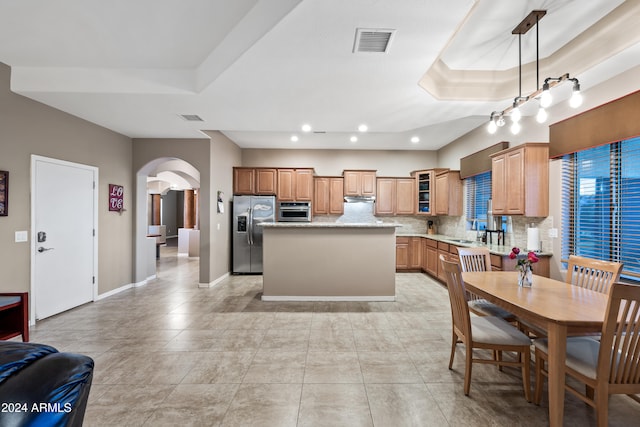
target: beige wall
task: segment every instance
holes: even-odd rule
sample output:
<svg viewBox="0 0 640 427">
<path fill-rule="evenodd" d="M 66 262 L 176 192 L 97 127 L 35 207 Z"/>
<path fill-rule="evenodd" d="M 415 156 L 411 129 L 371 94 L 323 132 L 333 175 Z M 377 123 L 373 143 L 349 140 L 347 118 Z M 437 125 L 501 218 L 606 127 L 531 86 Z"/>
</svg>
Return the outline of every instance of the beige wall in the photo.
<svg viewBox="0 0 640 427">
<path fill-rule="evenodd" d="M 318 150 L 250 149 L 243 149 L 242 154 L 242 166 L 255 167 L 313 167 L 318 176 L 340 176 L 345 169 L 370 169 L 377 170 L 377 176 L 408 176 L 411 171 L 437 167 L 438 160 L 436 151 L 426 151 L 386 150 L 382 151 L 368 150 Z"/>
<path fill-rule="evenodd" d="M 208 238 L 209 226 L 209 205 L 208 197 L 210 186 L 210 141 L 207 137 L 202 139 L 133 139 L 133 161 L 132 168 L 138 181 L 136 191 L 137 210 L 135 220 L 135 245 L 136 249 L 135 270 L 135 283 L 141 283 L 146 279 L 144 266 L 146 261 L 144 249 L 144 242 L 147 230 L 147 192 L 145 168 L 154 170 L 155 166 L 149 167 L 153 163 L 161 163 L 167 160 L 182 159 L 200 172 L 200 187 L 199 204 L 200 210 L 199 223 L 201 232 L 200 245 L 200 282 L 210 282 L 210 276 L 209 263 L 201 261 L 210 259 L 210 250 Z"/>
<path fill-rule="evenodd" d="M 211 276 L 215 281 L 230 272 L 232 248 L 231 243 L 231 208 L 230 204 L 233 194 L 233 166 L 241 166 L 241 149 L 223 134 L 217 131 L 207 132 L 211 139 L 211 182 L 209 199 L 211 204 L 210 218 L 211 226 L 209 235 L 210 237 L 211 253 L 210 266 Z M 217 191 L 223 191 L 224 213 L 217 212 Z"/>
<path fill-rule="evenodd" d="M 132 245 L 133 185 L 131 161 L 131 140 L 124 136 L 11 92 L 10 87 L 10 67 L 0 63 L 0 170 L 10 171 L 9 216 L 0 218 L 0 291 L 30 291 L 30 243 L 14 243 L 15 231 L 30 230 L 30 156 L 34 154 L 99 167 L 98 222 L 99 263 L 98 280 L 98 293 L 102 294 L 132 282 Z M 125 189 L 124 198 L 126 211 L 121 214 L 108 211 L 108 183 L 123 185 Z"/>
<path fill-rule="evenodd" d="M 200 248 L 200 267 L 199 284 L 207 285 L 223 277 L 229 272 L 231 248 L 230 237 L 230 203 L 233 193 L 233 166 L 241 166 L 241 149 L 219 131 L 205 132 L 210 138 L 196 139 L 133 139 L 133 169 L 136 174 L 148 164 L 159 159 L 182 159 L 197 169 L 200 174 L 199 208 Z M 144 236 L 146 232 L 146 212 L 137 213 L 136 240 L 139 249 L 137 257 L 144 257 Z M 136 283 L 144 280 L 144 259 L 136 259 Z M 218 191 L 224 192 L 225 211 L 218 214 L 216 201 Z M 146 209 L 146 186 L 141 179 L 141 189 L 139 209 Z"/>
</svg>

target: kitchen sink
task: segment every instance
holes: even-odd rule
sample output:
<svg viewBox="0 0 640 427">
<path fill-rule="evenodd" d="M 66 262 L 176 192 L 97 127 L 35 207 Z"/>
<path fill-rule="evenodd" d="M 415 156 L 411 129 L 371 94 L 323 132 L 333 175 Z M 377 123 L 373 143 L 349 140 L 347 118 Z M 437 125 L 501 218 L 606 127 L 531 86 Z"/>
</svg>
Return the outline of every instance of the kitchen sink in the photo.
<svg viewBox="0 0 640 427">
<path fill-rule="evenodd" d="M 472 240 L 460 239 L 447 239 L 452 242 L 468 244 L 473 243 L 473 241 Z"/>
</svg>

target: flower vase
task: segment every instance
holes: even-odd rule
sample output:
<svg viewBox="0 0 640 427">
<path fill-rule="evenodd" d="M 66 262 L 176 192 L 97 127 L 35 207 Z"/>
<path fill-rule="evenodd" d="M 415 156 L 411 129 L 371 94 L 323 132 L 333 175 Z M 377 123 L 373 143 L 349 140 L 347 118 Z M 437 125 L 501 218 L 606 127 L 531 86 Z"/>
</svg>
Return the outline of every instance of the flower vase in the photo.
<svg viewBox="0 0 640 427">
<path fill-rule="evenodd" d="M 533 278 L 532 277 L 532 271 L 531 266 L 526 265 L 528 266 L 524 266 L 518 270 L 518 285 L 521 287 L 531 287 Z"/>
</svg>

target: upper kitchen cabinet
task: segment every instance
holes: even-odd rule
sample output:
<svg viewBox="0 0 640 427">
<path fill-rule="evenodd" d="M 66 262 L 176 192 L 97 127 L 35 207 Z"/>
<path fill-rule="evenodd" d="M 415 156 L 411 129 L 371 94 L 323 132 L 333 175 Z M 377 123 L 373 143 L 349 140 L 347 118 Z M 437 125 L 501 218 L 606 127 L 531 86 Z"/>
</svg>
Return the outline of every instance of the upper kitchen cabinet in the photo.
<svg viewBox="0 0 640 427">
<path fill-rule="evenodd" d="M 452 171 L 448 169 L 433 169 L 413 172 L 415 189 L 414 192 L 414 198 L 417 202 L 417 214 L 422 215 L 450 215 L 455 216 L 462 215 L 462 182 L 459 171 Z"/>
<path fill-rule="evenodd" d="M 314 185 L 313 177 L 314 173 L 313 169 L 309 168 L 302 169 L 277 169 L 278 178 L 277 193 L 277 198 L 282 201 L 312 201 Z"/>
<path fill-rule="evenodd" d="M 420 171 L 413 172 L 416 183 L 417 195 L 417 213 L 421 215 L 434 215 L 432 196 L 432 190 L 434 187 L 434 170 L 426 170 Z"/>
<path fill-rule="evenodd" d="M 375 211 L 376 215 L 411 215 L 415 214 L 414 200 L 415 194 L 415 180 L 412 178 L 378 178 L 376 182 L 376 198 Z"/>
<path fill-rule="evenodd" d="M 504 150 L 492 155 L 492 198 L 493 214 L 508 215 L 521 215 L 533 217 L 547 217 L 549 210 L 549 184 L 548 143 L 527 143 Z"/>
<path fill-rule="evenodd" d="M 274 168 L 257 168 L 233 167 L 234 175 L 233 182 L 234 194 L 241 195 L 275 195 L 277 188 L 277 170 Z"/>
<path fill-rule="evenodd" d="M 445 215 L 458 216 L 462 215 L 462 204 L 463 190 L 462 182 L 459 171 L 446 170 L 436 173 L 435 178 L 435 215 Z"/>
<path fill-rule="evenodd" d="M 344 211 L 344 179 L 341 177 L 314 177 L 314 199 L 312 204 L 313 214 L 318 215 L 329 214 L 342 215 Z"/>
<path fill-rule="evenodd" d="M 343 170 L 344 184 L 344 196 L 376 196 L 376 170 Z"/>
</svg>

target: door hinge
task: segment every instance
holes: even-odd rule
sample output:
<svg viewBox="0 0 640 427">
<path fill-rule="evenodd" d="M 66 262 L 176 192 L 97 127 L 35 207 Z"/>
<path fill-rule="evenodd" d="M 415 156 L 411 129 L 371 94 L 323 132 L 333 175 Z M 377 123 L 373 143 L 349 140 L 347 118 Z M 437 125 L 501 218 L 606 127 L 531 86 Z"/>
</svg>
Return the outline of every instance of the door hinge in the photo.
<svg viewBox="0 0 640 427">
<path fill-rule="evenodd" d="M 93 229 L 92 232 L 92 236 L 95 237 L 95 229 Z"/>
<path fill-rule="evenodd" d="M 94 191 L 96 187 L 96 183 L 94 180 L 93 182 L 93 187 Z"/>
<path fill-rule="evenodd" d="M 92 284 L 95 284 L 95 276 L 92 276 Z"/>
</svg>

